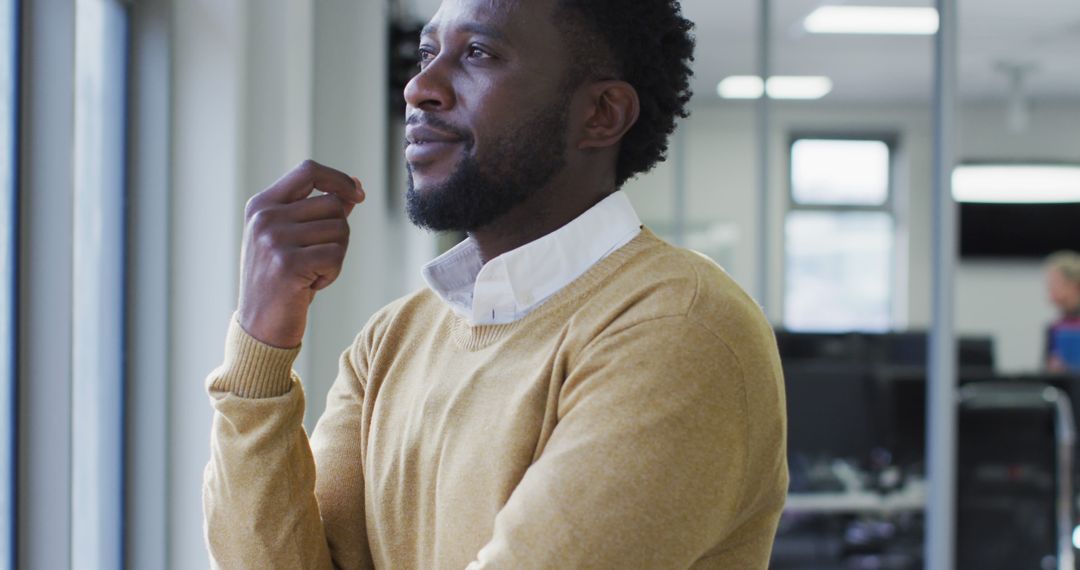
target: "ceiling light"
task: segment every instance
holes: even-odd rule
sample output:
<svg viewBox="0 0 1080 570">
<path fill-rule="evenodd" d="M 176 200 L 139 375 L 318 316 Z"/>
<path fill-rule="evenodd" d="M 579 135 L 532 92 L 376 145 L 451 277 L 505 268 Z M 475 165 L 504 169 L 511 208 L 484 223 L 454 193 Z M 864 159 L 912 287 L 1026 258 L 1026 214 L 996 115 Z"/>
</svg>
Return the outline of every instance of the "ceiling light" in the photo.
<svg viewBox="0 0 1080 570">
<path fill-rule="evenodd" d="M 992 203 L 1069 203 L 1080 202 L 1080 166 L 1072 165 L 997 164 L 993 165 L 974 165 L 960 166 L 954 169 L 952 178 L 954 199 L 959 202 Z"/>
<path fill-rule="evenodd" d="M 832 82 L 828 77 L 818 76 L 772 76 L 764 83 L 759 76 L 729 76 L 720 82 L 717 90 L 720 97 L 727 99 L 760 99 L 766 92 L 771 99 L 797 99 L 806 100 L 819 99 L 831 92 L 833 86 Z"/>
<path fill-rule="evenodd" d="M 718 86 L 718 93 L 720 97 L 728 99 L 757 99 L 763 96 L 764 90 L 764 85 L 760 77 L 756 76 L 729 76 L 721 81 Z"/>
<path fill-rule="evenodd" d="M 804 27 L 809 33 L 828 34 L 882 34 L 905 35 L 933 35 L 938 31 L 939 17 L 936 9 L 923 7 L 842 6 L 822 6 L 811 13 L 804 21 Z"/>
<path fill-rule="evenodd" d="M 832 91 L 833 85 L 830 78 L 822 76 L 773 76 L 768 79 L 765 89 L 769 97 L 775 99 L 798 99 L 807 100 L 820 99 Z"/>
</svg>

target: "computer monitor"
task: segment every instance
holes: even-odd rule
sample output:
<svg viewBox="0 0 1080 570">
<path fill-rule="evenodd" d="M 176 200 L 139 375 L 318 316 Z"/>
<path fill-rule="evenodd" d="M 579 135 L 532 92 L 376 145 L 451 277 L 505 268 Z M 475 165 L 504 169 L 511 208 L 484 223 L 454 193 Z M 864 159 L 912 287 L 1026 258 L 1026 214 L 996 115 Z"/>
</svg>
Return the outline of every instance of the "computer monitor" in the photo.
<svg viewBox="0 0 1080 570">
<path fill-rule="evenodd" d="M 875 444 L 873 436 L 875 428 L 868 370 L 864 367 L 840 365 L 790 364 L 785 366 L 785 378 L 789 429 L 788 448 L 790 457 L 813 460 L 828 458 L 845 458 L 862 461 L 868 458 Z"/>
</svg>

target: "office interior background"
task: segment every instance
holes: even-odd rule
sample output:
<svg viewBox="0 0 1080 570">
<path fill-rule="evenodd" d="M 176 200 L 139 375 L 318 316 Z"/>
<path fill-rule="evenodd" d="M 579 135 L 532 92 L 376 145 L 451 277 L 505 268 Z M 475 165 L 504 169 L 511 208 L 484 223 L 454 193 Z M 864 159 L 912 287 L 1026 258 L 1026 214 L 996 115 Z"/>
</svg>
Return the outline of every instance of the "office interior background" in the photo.
<svg viewBox="0 0 1080 570">
<path fill-rule="evenodd" d="M 710 255 L 759 300 L 778 332 L 788 383 L 792 492 L 773 553 L 775 568 L 946 568 L 1072 568 L 1072 532 L 1080 522 L 1073 484 L 1069 377 L 1045 372 L 1046 328 L 1057 316 L 1047 298 L 1043 259 L 1048 250 L 1080 247 L 1080 3 L 1069 0 L 760 0 L 683 0 L 698 40 L 692 115 L 678 126 L 666 163 L 625 187 L 644 222 L 664 238 Z M 340 352 L 379 306 L 422 285 L 418 268 L 459 237 L 426 234 L 410 226 L 403 213 L 402 104 L 399 93 L 414 56 L 416 31 L 437 8 L 437 0 L 0 0 L 0 420 L 0 566 L 23 568 L 206 568 L 200 493 L 212 417 L 202 379 L 222 360 L 224 334 L 236 299 L 244 202 L 308 156 L 361 177 L 369 198 L 352 216 L 352 241 L 344 273 L 315 303 L 297 369 L 306 382 L 309 428 L 321 412 Z M 956 398 L 955 502 L 933 506 L 926 474 L 927 398 L 930 330 L 957 337 Z M 926 531 L 929 508 L 944 508 L 949 533 L 934 535 Z M 944 559 L 925 546 L 936 536 L 946 536 Z M 835 11 L 860 7 L 912 9 L 897 12 Z M 951 186 L 957 201 L 937 200 Z"/>
</svg>

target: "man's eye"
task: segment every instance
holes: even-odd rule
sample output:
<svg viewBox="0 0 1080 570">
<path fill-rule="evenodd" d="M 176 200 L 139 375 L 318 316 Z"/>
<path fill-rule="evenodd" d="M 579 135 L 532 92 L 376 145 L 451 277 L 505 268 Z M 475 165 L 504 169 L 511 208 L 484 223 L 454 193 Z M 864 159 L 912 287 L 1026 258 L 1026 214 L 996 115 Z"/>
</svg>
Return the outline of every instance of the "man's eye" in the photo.
<svg viewBox="0 0 1080 570">
<path fill-rule="evenodd" d="M 492 58 L 491 54 L 486 51 L 482 46 L 473 45 L 469 46 L 467 54 L 469 58 L 481 58 L 479 59 L 488 58 Z"/>
<path fill-rule="evenodd" d="M 422 67 L 428 63 L 436 57 L 435 53 L 432 49 L 424 47 L 418 50 L 418 64 Z"/>
</svg>

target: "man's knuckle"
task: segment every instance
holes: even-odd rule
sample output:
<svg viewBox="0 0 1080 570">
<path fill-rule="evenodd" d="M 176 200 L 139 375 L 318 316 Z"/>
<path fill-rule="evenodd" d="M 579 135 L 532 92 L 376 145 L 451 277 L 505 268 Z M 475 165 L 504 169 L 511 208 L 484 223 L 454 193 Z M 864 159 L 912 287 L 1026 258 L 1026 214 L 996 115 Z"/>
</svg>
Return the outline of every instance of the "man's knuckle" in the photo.
<svg viewBox="0 0 1080 570">
<path fill-rule="evenodd" d="M 262 206 L 262 201 L 260 198 L 260 194 L 256 194 L 248 199 L 245 205 L 245 219 L 252 220 L 260 210 Z"/>
<path fill-rule="evenodd" d="M 297 168 L 297 170 L 304 174 L 309 176 L 313 174 L 319 165 L 311 158 L 307 158 L 300 162 Z"/>
<path fill-rule="evenodd" d="M 258 208 L 252 215 L 248 223 L 254 231 L 261 233 L 272 230 L 276 224 L 276 220 L 278 216 L 276 210 L 269 208 Z"/>
<path fill-rule="evenodd" d="M 258 232 L 254 232 L 254 244 L 258 249 L 271 251 L 275 250 L 277 245 L 273 232 L 263 231 Z"/>
<path fill-rule="evenodd" d="M 304 259 L 302 256 L 298 256 L 295 251 L 287 248 L 275 248 L 272 253 L 273 264 L 281 270 L 297 268 L 302 267 Z"/>
<path fill-rule="evenodd" d="M 250 212 L 248 219 L 248 225 L 252 232 L 259 233 L 264 228 L 267 222 L 265 212 L 256 208 Z"/>
</svg>

